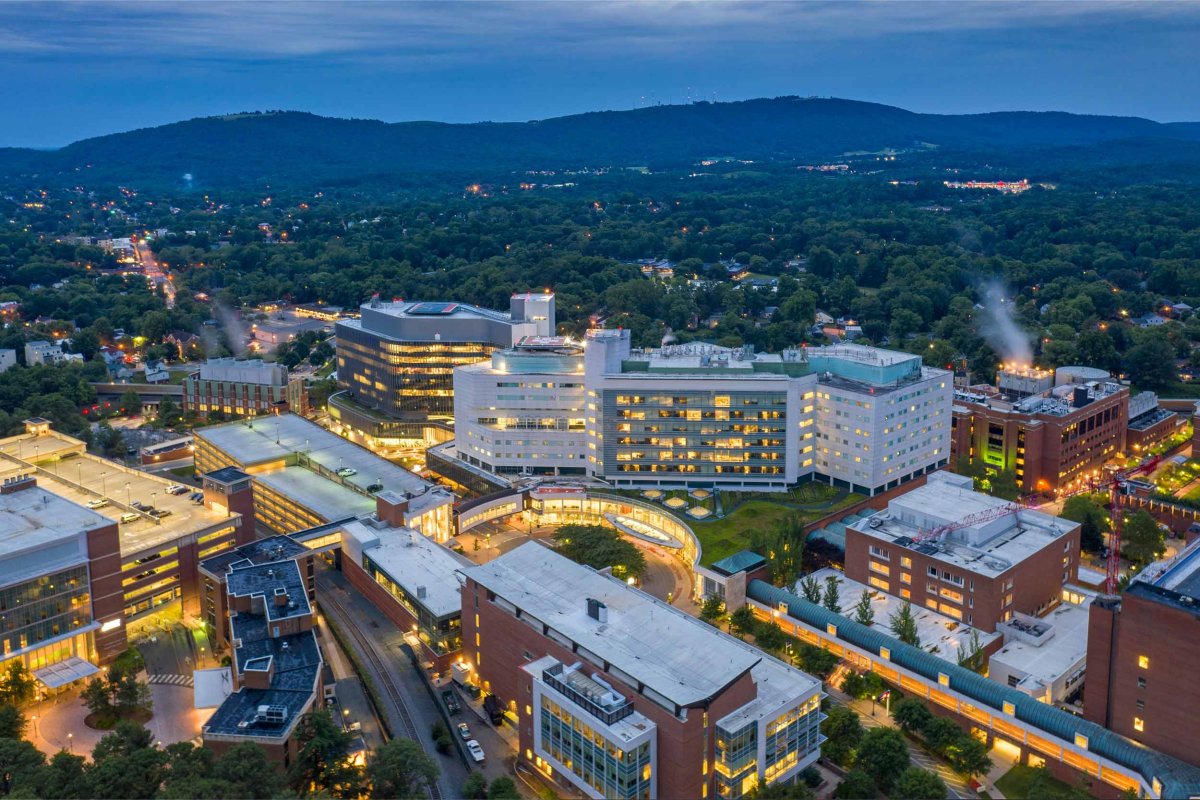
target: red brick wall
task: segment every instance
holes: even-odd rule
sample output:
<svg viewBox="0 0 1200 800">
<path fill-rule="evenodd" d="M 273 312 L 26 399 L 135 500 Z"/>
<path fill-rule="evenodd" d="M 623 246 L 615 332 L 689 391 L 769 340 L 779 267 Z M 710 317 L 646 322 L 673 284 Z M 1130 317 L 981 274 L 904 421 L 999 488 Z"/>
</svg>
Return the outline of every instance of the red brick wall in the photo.
<svg viewBox="0 0 1200 800">
<path fill-rule="evenodd" d="M 532 705 L 532 678 L 520 667 L 547 654 L 569 665 L 582 658 L 487 600 L 487 590 L 468 580 L 463 589 L 463 614 L 464 656 L 477 672 L 485 691 L 492 693 L 511 711 L 514 707 L 519 717 L 520 756 L 533 749 L 532 715 L 525 708 Z M 657 729 L 657 796 L 665 798 L 700 798 L 703 784 L 709 782 L 708 797 L 715 797 L 711 767 L 704 776 L 701 768 L 704 758 L 713 764 L 715 721 L 755 698 L 756 690 L 748 673 L 737 680 L 713 701 L 707 711 L 707 728 L 704 709 L 689 709 L 686 722 L 639 694 L 620 679 L 588 664 L 588 668 L 604 674 L 607 680 L 632 699 L 637 711 L 656 723 Z"/>
<path fill-rule="evenodd" d="M 903 589 L 908 589 L 914 606 L 928 608 L 927 600 L 932 599 L 963 611 L 963 621 L 985 632 L 993 632 L 1009 611 L 1038 615 L 1060 602 L 1063 574 L 1074 575 L 1078 565 L 1079 549 L 1079 526 L 1072 531 L 1050 542 L 1045 547 L 995 578 L 969 572 L 962 567 L 952 566 L 932 557 L 892 543 L 886 543 L 851 528 L 846 529 L 845 572 L 848 578 L 869 585 L 872 576 L 889 581 L 887 593 L 901 598 Z M 886 577 L 870 570 L 870 548 L 873 543 L 888 552 L 889 561 L 874 560 L 887 566 L 890 574 Z M 962 587 L 928 576 L 930 566 L 962 578 L 964 583 Z M 929 585 L 961 593 L 963 598 L 961 605 L 928 590 Z M 1009 580 L 1013 583 L 1011 605 L 1004 601 L 1010 592 L 1006 587 Z M 911 568 L 901 567 L 902 556 L 911 559 Z M 906 572 L 911 576 L 911 583 L 903 584 L 900 577 Z M 1063 552 L 1068 542 L 1070 551 Z"/>
<path fill-rule="evenodd" d="M 417 620 L 394 598 L 381 586 L 373 580 L 365 570 L 350 559 L 344 558 L 342 562 L 342 571 L 353 586 L 357 589 L 377 608 L 403 632 L 411 631 Z M 459 657 L 461 650 L 439 655 L 422 642 L 421 647 L 421 658 L 433 663 L 437 672 L 445 672 Z"/>
<path fill-rule="evenodd" d="M 1200 616 L 1167 604 L 1126 592 L 1116 612 L 1094 604 L 1091 611 L 1084 704 L 1086 717 L 1120 734 L 1185 761 L 1200 765 L 1200 752 L 1195 743 L 1200 740 L 1200 684 L 1191 678 L 1200 659 Z M 1144 720 L 1144 731 L 1134 729 L 1134 717 Z M 1147 669 L 1139 665 L 1140 655 L 1149 658 Z M 1138 678 L 1145 680 L 1144 688 L 1139 686 Z"/>
<path fill-rule="evenodd" d="M 87 532 L 87 542 L 93 619 L 101 623 L 118 618 L 123 623 L 111 631 L 96 631 L 95 638 L 98 659 L 101 665 L 109 663 L 128 646 L 124 622 L 124 595 L 121 582 L 121 561 L 118 524 L 114 523 Z"/>
</svg>

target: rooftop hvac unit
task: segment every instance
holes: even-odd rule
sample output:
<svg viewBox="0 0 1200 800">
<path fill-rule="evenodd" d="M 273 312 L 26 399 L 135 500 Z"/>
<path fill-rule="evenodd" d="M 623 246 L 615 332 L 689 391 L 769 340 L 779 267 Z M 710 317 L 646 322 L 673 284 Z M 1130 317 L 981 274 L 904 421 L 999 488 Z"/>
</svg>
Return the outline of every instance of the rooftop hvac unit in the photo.
<svg viewBox="0 0 1200 800">
<path fill-rule="evenodd" d="M 283 723 L 287 718 L 287 707 L 278 705 L 260 705 L 257 709 L 257 718 L 268 723 Z"/>
</svg>

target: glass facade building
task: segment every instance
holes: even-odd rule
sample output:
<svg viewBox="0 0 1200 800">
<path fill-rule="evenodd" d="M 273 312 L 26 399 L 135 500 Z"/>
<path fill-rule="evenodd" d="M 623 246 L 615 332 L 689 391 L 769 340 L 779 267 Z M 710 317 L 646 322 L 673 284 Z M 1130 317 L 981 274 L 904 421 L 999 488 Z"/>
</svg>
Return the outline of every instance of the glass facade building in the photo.
<svg viewBox="0 0 1200 800">
<path fill-rule="evenodd" d="M 0 657 L 6 658 L 18 652 L 72 632 L 92 622 L 88 567 L 78 566 L 0 589 Z"/>
<path fill-rule="evenodd" d="M 393 597 L 417 622 L 417 637 L 436 654 L 441 655 L 461 650 L 462 644 L 461 613 L 457 612 L 449 615 L 436 615 L 398 583 L 369 556 L 364 554 L 362 558 L 364 571 Z"/>
<path fill-rule="evenodd" d="M 815 759 L 824 738 L 820 732 L 821 713 L 819 696 L 813 696 L 773 718 L 748 719 L 740 713 L 735 713 L 732 718 L 718 722 L 716 729 L 716 750 L 714 765 L 718 797 L 734 799 L 747 795 L 759 785 L 769 785 Z"/>
</svg>

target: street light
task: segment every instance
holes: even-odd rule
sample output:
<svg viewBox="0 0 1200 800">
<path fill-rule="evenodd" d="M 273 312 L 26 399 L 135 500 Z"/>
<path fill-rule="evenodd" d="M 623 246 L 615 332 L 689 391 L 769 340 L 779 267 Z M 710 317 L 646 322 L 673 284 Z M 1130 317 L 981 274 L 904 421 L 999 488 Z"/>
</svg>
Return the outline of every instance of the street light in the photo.
<svg viewBox="0 0 1200 800">
<path fill-rule="evenodd" d="M 73 753 L 73 733 L 69 731 L 67 735 L 68 741 L 69 752 Z"/>
</svg>

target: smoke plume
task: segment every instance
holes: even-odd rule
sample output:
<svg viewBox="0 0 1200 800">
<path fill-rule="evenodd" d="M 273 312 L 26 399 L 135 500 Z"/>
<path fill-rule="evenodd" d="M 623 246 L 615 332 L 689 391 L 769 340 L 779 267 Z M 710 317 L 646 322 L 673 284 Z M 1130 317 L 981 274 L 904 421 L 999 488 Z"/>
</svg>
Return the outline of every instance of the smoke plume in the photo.
<svg viewBox="0 0 1200 800">
<path fill-rule="evenodd" d="M 985 314 L 980 324 L 980 332 L 1005 363 L 1032 364 L 1033 352 L 1028 334 L 1021 329 L 1013 318 L 1013 301 L 1003 285 L 997 282 L 992 282 L 980 287 Z"/>
</svg>

